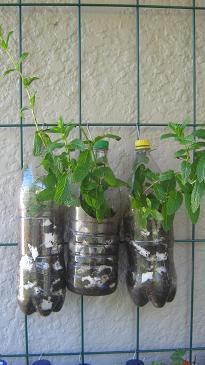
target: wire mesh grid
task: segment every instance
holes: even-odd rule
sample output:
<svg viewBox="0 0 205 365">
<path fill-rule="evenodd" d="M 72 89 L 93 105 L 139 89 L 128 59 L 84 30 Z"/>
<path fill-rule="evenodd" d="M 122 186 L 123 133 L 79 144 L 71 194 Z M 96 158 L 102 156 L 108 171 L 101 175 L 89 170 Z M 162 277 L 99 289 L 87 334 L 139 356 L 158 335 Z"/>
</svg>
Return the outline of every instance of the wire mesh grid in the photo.
<svg viewBox="0 0 205 365">
<path fill-rule="evenodd" d="M 192 0 L 192 5 L 188 6 L 172 5 L 140 4 L 140 0 L 136 0 L 136 4 L 96 3 L 83 3 L 79 0 L 75 3 L 61 3 L 43 2 L 39 3 L 35 2 L 23 3 L 19 0 L 19 2 L 7 3 L 8 2 L 0 3 L 0 7 L 16 7 L 18 11 L 19 52 L 22 53 L 22 21 L 23 9 L 27 7 L 71 7 L 76 8 L 77 16 L 78 62 L 78 122 L 79 126 L 88 124 L 83 123 L 82 116 L 81 74 L 82 76 L 81 63 L 81 12 L 82 8 L 101 7 L 106 8 L 134 8 L 136 15 L 136 73 L 137 101 L 136 99 L 137 115 L 136 123 L 106 123 L 106 125 L 99 123 L 89 123 L 90 126 L 97 127 L 109 126 L 114 127 L 133 127 L 139 129 L 143 126 L 148 126 L 140 122 L 140 28 L 140 9 L 144 8 L 151 9 L 183 9 L 191 12 L 192 16 L 192 123 L 188 124 L 194 129 L 197 128 L 196 115 L 196 11 L 201 10 L 205 10 L 205 6 L 196 6 L 195 0 Z M 84 344 L 85 333 L 84 328 L 84 299 L 81 295 L 81 308 L 80 312 L 81 330 L 81 342 L 79 352 L 30 353 L 29 348 L 29 342 L 28 319 L 25 315 L 25 353 L 0 354 L 2 358 L 25 358 L 28 365 L 31 357 L 38 357 L 42 355 L 55 357 L 58 356 L 80 356 L 83 365 L 86 355 L 92 355 L 127 354 L 136 353 L 137 359 L 141 353 L 154 353 L 173 352 L 176 348 L 153 348 L 144 349 L 140 347 L 140 309 L 136 307 L 136 348 L 132 349 L 114 351 L 86 351 Z M 189 332 L 189 346 L 183 349 L 189 351 L 189 360 L 192 364 L 193 356 L 193 351 L 200 351 L 205 350 L 205 346 L 193 347 L 193 341 L 194 311 L 194 287 L 195 265 L 195 243 L 204 243 L 205 239 L 197 239 L 194 224 L 192 230 L 191 239 L 181 240 L 175 240 L 176 243 L 184 243 L 191 244 L 191 282 Z M 34 127 L 33 124 L 25 123 L 20 119 L 18 123 L 0 124 L 0 128 L 11 128 L 18 127 L 20 131 L 20 164 L 23 168 L 24 158 L 23 150 L 24 142 L 24 128 Z M 19 80 L 19 103 L 21 108 L 23 105 L 23 101 L 22 84 Z M 0 247 L 16 247 L 18 243 L 0 242 Z M 150 123 L 149 127 L 160 127 L 168 125 L 161 123 Z"/>
</svg>

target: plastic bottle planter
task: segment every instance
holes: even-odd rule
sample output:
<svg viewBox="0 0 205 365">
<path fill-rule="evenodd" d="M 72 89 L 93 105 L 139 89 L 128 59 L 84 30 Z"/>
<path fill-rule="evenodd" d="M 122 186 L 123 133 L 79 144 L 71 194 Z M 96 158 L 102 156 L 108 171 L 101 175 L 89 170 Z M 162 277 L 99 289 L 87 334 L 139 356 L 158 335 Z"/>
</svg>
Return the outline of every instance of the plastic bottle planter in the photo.
<svg viewBox="0 0 205 365">
<path fill-rule="evenodd" d="M 32 365 L 51 365 L 51 362 L 48 360 L 43 359 L 35 361 Z"/>
<path fill-rule="evenodd" d="M 128 360 L 126 363 L 126 365 L 144 365 L 144 364 L 141 360 L 137 359 L 130 359 L 132 360 Z"/>
<path fill-rule="evenodd" d="M 130 211 L 126 216 L 124 221 L 126 234 L 128 261 L 127 284 L 129 292 L 135 304 L 139 306 L 144 306 L 150 300 L 155 307 L 160 307 L 164 306 L 166 302 L 170 302 L 174 299 L 176 292 L 176 274 L 173 259 L 173 247 L 174 243 L 173 230 L 166 232 L 154 221 L 149 221 L 148 226 L 146 230 L 141 230 L 138 228 L 137 221 L 134 211 Z"/>
<path fill-rule="evenodd" d="M 71 229 L 71 236 L 69 242 L 69 248 L 67 272 L 67 283 L 68 289 L 78 294 L 95 296 L 100 295 L 105 295 L 113 293 L 117 287 L 118 275 L 118 265 L 119 227 L 120 219 L 118 215 L 106 220 L 99 224 L 96 220 L 85 213 L 82 208 L 78 207 L 76 208 L 72 208 L 70 213 L 71 215 L 70 225 Z"/>
<path fill-rule="evenodd" d="M 21 192 L 21 256 L 19 268 L 18 302 L 22 311 L 28 315 L 37 311 L 44 316 L 49 315 L 52 311 L 57 312 L 62 308 L 64 302 L 66 289 L 63 237 L 63 212 L 57 211 L 49 204 L 43 206 L 39 206 L 36 200 L 36 192 L 43 188 L 33 180 L 32 171 L 28 169 L 24 171 Z"/>
</svg>

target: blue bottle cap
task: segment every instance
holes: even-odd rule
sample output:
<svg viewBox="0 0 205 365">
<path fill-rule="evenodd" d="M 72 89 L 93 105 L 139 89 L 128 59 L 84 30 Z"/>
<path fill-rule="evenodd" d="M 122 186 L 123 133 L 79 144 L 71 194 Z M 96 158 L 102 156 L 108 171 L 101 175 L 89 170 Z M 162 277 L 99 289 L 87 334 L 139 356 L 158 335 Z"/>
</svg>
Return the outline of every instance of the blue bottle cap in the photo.
<svg viewBox="0 0 205 365">
<path fill-rule="evenodd" d="M 135 359 L 130 359 L 132 360 L 128 360 L 126 363 L 126 365 L 144 365 L 144 364 L 141 360 Z"/>
<path fill-rule="evenodd" d="M 51 365 L 50 361 L 43 359 L 35 361 L 32 365 Z"/>
<path fill-rule="evenodd" d="M 0 365 L 7 365 L 7 364 L 4 360 L 0 360 Z"/>
</svg>

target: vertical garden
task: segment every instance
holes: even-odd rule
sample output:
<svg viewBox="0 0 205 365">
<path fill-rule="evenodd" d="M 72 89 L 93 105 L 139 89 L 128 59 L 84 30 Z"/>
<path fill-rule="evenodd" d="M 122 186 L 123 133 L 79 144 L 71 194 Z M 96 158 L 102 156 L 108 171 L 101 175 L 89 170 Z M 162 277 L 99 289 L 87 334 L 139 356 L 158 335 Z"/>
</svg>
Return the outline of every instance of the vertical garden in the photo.
<svg viewBox="0 0 205 365">
<path fill-rule="evenodd" d="M 162 170 L 178 168 L 178 162 L 173 157 L 177 144 L 159 138 L 170 121 L 188 120 L 189 132 L 198 131 L 204 122 L 204 105 L 203 101 L 205 85 L 204 42 L 204 28 L 205 6 L 203 1 L 186 0 L 96 1 L 17 2 L 4 0 L 0 5 L 1 23 L 6 32 L 13 29 L 12 52 L 17 59 L 23 52 L 29 52 L 29 60 L 22 64 L 22 71 L 27 74 L 40 76 L 40 80 L 36 80 L 36 112 L 41 126 L 45 124 L 50 128 L 56 126 L 56 120 L 61 114 L 66 122 L 74 121 L 79 127 L 89 127 L 90 134 L 94 138 L 99 135 L 109 134 L 120 135 L 121 141 L 110 140 L 109 162 L 119 179 L 126 180 L 130 174 L 135 157 L 134 144 L 138 136 L 152 140 L 154 158 Z M 80 356 L 82 363 L 123 364 L 135 354 L 146 363 L 156 360 L 168 361 L 172 351 L 178 348 L 187 349 L 187 357 L 191 362 L 197 355 L 198 363 L 202 364 L 205 357 L 203 340 L 205 332 L 203 323 L 205 318 L 203 303 L 205 298 L 204 271 L 204 214 L 202 205 L 200 218 L 196 225 L 191 224 L 182 205 L 175 218 L 175 263 L 177 274 L 177 293 L 174 300 L 161 309 L 153 308 L 150 303 L 140 309 L 131 301 L 126 286 L 126 269 L 125 246 L 122 241 L 120 246 L 119 281 L 118 288 L 112 295 L 104 297 L 83 297 L 67 291 L 64 308 L 46 319 L 35 314 L 29 318 L 19 311 L 16 300 L 17 275 L 19 258 L 18 250 L 20 217 L 18 206 L 21 168 L 30 159 L 35 128 L 29 113 L 19 117 L 19 110 L 27 105 L 26 93 L 17 74 L 0 79 L 1 98 L 0 131 L 1 165 L 0 182 L 1 201 L 0 206 L 0 251 L 1 335 L 0 356 L 12 364 L 30 364 L 42 354 L 54 363 L 65 364 L 77 364 Z M 1 53 L 1 65 L 9 68 L 8 58 Z M 79 139 L 79 128 L 73 129 L 73 140 Z"/>
</svg>

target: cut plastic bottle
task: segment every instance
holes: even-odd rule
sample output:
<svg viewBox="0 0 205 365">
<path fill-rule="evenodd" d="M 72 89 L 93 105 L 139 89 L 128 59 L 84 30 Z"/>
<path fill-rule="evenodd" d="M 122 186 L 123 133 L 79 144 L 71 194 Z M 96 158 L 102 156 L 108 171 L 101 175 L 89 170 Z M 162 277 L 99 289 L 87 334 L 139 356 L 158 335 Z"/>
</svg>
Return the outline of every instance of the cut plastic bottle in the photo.
<svg viewBox="0 0 205 365">
<path fill-rule="evenodd" d="M 62 308 L 64 302 L 66 290 L 65 268 L 64 257 L 64 230 L 63 226 L 64 212 L 63 210 L 55 208 L 52 203 L 38 203 L 37 195 L 43 188 L 42 183 L 35 178 L 33 168 L 30 166 L 23 170 L 22 183 L 20 197 L 21 225 L 21 239 L 20 246 L 21 256 L 19 266 L 18 302 L 21 309 L 25 314 L 29 315 L 35 312 L 39 312 L 43 316 L 49 315 L 52 311 L 57 312 Z"/>
<path fill-rule="evenodd" d="M 119 208 L 115 207 L 119 204 L 119 191 L 113 189 L 107 192 L 107 200 L 114 213 L 112 217 L 105 219 L 100 223 L 95 218 L 91 216 L 80 207 L 70 208 L 70 229 L 71 233 L 69 243 L 69 247 L 67 271 L 67 283 L 68 289 L 78 294 L 95 296 L 106 295 L 113 293 L 117 287 L 118 279 L 118 261 L 119 241 L 120 217 Z M 99 163 L 108 164 L 107 159 L 108 141 L 99 141 L 95 146 L 95 155 Z"/>
<path fill-rule="evenodd" d="M 128 264 L 127 279 L 127 284 L 129 292 L 135 304 L 139 306 L 143 306 L 150 301 L 156 307 L 163 307 L 166 302 L 170 302 L 174 299 L 176 292 L 176 274 L 173 257 L 174 242 L 173 227 L 167 233 L 163 229 L 160 223 L 153 219 L 148 219 L 146 228 L 141 228 L 137 210 L 130 205 L 124 217 L 124 226 L 127 245 Z M 138 166 L 143 165 L 149 167 L 151 171 L 159 172 L 159 168 L 152 159 L 150 152 L 150 144 L 148 140 L 138 140 L 136 143 L 136 157 L 131 179 L 133 183 L 145 184 L 146 181 L 142 182 L 138 173 Z M 150 187 L 148 192 L 151 193 Z"/>
</svg>

